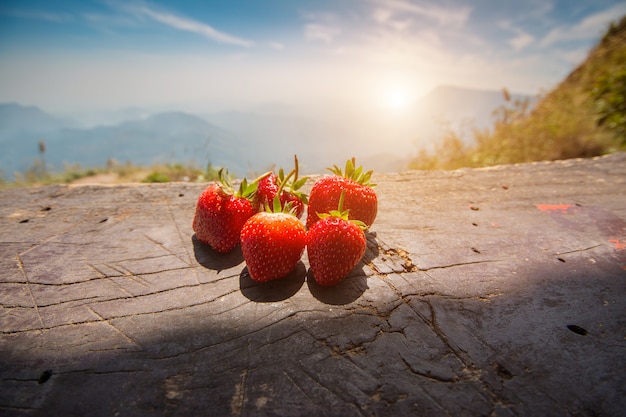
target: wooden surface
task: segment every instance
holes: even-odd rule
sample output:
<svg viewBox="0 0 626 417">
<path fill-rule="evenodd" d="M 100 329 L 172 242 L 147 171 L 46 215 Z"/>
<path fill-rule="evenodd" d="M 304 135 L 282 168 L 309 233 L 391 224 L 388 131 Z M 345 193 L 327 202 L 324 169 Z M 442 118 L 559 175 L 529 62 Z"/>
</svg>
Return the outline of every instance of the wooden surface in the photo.
<svg viewBox="0 0 626 417">
<path fill-rule="evenodd" d="M 196 199 L 207 184 L 185 184 L 24 188 L 0 191 L 0 415 L 127 416 L 173 415 L 372 416 L 380 415 L 471 416 L 617 416 L 626 408 L 626 153 L 595 159 L 508 166 L 485 169 L 378 175 L 379 215 L 368 237 L 368 249 L 362 262 L 337 288 L 318 288 L 308 275 L 306 255 L 290 277 L 263 286 L 250 281 L 240 251 L 221 257 L 194 239 L 191 225 Z"/>
</svg>

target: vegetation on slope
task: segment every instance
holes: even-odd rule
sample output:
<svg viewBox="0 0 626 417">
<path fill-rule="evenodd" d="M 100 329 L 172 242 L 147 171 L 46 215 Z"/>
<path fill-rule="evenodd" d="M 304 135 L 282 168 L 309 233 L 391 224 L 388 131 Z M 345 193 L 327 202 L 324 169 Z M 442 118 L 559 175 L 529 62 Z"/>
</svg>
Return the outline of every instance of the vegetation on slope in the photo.
<svg viewBox="0 0 626 417">
<path fill-rule="evenodd" d="M 595 156 L 620 150 L 626 149 L 626 15 L 617 23 L 612 23 L 600 42 L 590 52 L 586 60 L 553 90 L 540 98 L 532 109 L 528 101 L 511 101 L 508 91 L 502 91 L 508 104 L 494 111 L 496 120 L 490 129 L 473 129 L 473 142 L 467 144 L 453 130 L 446 130 L 440 143 L 433 152 L 421 151 L 411 164 L 413 169 L 453 169 L 461 167 L 477 167 L 501 164 Z"/>
<path fill-rule="evenodd" d="M 87 183 L 105 183 L 114 184 L 119 183 L 140 182 L 149 183 L 179 181 L 186 182 L 195 182 L 210 181 L 218 179 L 218 169 L 210 164 L 204 169 L 198 168 L 196 164 L 192 162 L 184 164 L 179 163 L 167 164 L 156 164 L 149 167 L 135 165 L 130 162 L 123 164 L 111 161 L 104 167 L 96 167 L 84 168 L 79 165 L 66 165 L 62 172 L 54 172 L 47 169 L 44 158 L 37 158 L 28 170 L 22 173 L 16 173 L 14 182 L 4 181 L 0 176 L 0 189 L 11 187 L 79 183 L 83 181 Z"/>
</svg>

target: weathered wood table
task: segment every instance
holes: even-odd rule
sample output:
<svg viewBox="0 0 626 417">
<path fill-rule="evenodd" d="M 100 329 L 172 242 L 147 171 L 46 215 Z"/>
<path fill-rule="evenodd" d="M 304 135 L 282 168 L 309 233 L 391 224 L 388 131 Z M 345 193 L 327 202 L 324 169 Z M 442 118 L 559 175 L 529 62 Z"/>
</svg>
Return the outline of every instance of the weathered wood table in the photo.
<svg viewBox="0 0 626 417">
<path fill-rule="evenodd" d="M 191 224 L 196 200 L 206 184 L 50 187 L 0 191 L 0 414 L 22 416 L 276 415 L 287 416 L 407 416 L 618 416 L 626 411 L 626 153 L 594 159 L 497 167 L 488 169 L 406 173 L 376 176 L 380 213 L 368 237 L 368 249 L 362 263 L 336 288 L 320 288 L 309 277 L 306 254 L 292 276 L 263 286 L 250 280 L 240 250 L 221 257 L 194 239 Z"/>
</svg>

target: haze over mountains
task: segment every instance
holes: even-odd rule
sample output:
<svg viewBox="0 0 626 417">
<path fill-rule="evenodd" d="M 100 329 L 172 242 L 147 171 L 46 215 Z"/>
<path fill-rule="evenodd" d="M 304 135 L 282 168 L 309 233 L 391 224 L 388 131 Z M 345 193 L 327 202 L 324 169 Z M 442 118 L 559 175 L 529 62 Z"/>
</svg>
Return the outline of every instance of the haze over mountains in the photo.
<svg viewBox="0 0 626 417">
<path fill-rule="evenodd" d="M 410 158 L 422 147 L 432 146 L 441 137 L 441 121 L 448 121 L 451 127 L 457 129 L 467 120 L 477 127 L 488 127 L 493 120 L 492 111 L 505 102 L 500 91 L 482 91 L 441 85 L 402 112 L 384 113 L 379 109 L 362 109 L 319 107 L 305 109 L 276 104 L 245 111 L 228 111 L 208 114 L 173 111 L 156 112 L 148 109 L 123 109 L 81 119 L 55 116 L 35 107 L 11 103 L 0 104 L 0 169 L 5 179 L 12 179 L 14 172 L 23 172 L 39 157 L 43 157 L 51 170 L 61 170 L 64 164 L 79 164 L 83 167 L 104 166 L 108 160 L 144 165 L 159 163 L 193 162 L 201 168 L 210 163 L 215 166 L 224 166 L 237 176 L 261 172 L 275 165 L 290 168 L 294 153 L 299 156 L 304 173 L 322 173 L 325 167 L 334 164 L 342 165 L 346 159 L 354 155 L 365 168 L 387 173 L 404 170 Z M 45 141 L 46 149 L 44 155 L 39 154 L 39 141 Z"/>
</svg>

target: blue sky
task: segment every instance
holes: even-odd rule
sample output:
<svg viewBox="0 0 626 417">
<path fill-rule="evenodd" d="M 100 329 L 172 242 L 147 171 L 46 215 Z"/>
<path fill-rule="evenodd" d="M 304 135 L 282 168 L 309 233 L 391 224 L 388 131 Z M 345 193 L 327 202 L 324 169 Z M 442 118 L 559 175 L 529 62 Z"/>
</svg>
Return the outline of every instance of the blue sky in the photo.
<svg viewBox="0 0 626 417">
<path fill-rule="evenodd" d="M 52 112 L 143 106 L 215 110 L 253 106 L 269 102 L 300 103 L 341 103 L 345 105 L 399 108 L 414 101 L 440 83 L 485 89 L 508 88 L 517 92 L 534 94 L 558 84 L 585 56 L 609 25 L 626 13 L 626 2 L 610 0 L 540 0 L 512 1 L 478 0 L 470 3 L 457 0 L 420 1 L 416 0 L 286 0 L 226 1 L 208 0 L 154 1 L 132 0 L 71 1 L 5 0 L 0 4 L 0 102 L 12 101 L 39 106 Z"/>
</svg>

